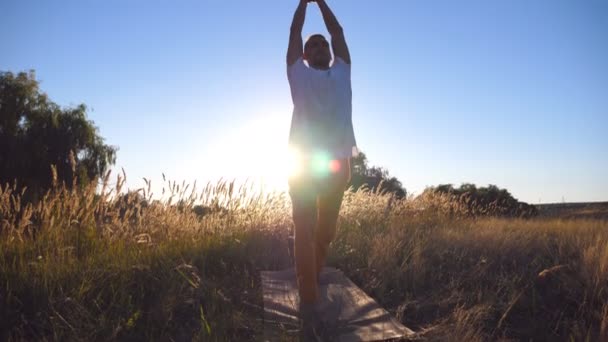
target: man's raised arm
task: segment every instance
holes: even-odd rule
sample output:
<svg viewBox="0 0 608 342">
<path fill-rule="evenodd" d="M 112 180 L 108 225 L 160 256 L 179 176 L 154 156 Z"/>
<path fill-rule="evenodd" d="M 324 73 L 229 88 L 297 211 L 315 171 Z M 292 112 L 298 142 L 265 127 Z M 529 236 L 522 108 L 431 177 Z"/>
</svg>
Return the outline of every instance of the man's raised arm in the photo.
<svg viewBox="0 0 608 342">
<path fill-rule="evenodd" d="M 305 19 L 306 9 L 307 4 L 308 0 L 300 0 L 297 8 L 294 15 L 290 30 L 289 42 L 287 54 L 287 63 L 289 66 L 292 65 L 302 56 L 303 52 L 302 31 Z"/>
<path fill-rule="evenodd" d="M 333 51 L 335 56 L 339 57 L 343 60 L 348 64 L 352 63 L 351 62 L 349 51 L 346 43 L 344 35 L 343 30 L 337 19 L 327 4 L 325 0 L 316 0 L 322 14 L 327 29 L 331 36 L 332 45 Z"/>
</svg>

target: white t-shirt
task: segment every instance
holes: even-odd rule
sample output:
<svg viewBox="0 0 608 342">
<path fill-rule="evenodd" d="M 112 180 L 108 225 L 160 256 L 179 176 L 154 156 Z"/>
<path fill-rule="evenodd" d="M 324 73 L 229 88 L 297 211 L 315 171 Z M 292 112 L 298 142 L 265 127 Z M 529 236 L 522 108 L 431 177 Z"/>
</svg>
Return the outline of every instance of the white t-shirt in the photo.
<svg viewBox="0 0 608 342">
<path fill-rule="evenodd" d="M 352 106 L 351 67 L 337 56 L 328 70 L 319 70 L 307 66 L 301 58 L 286 68 L 294 107 L 292 118 L 289 141 L 290 146 L 307 155 L 311 155 L 317 152 L 327 153 L 331 158 L 340 159 L 355 156 L 358 152 L 356 146 L 352 121 Z"/>
</svg>

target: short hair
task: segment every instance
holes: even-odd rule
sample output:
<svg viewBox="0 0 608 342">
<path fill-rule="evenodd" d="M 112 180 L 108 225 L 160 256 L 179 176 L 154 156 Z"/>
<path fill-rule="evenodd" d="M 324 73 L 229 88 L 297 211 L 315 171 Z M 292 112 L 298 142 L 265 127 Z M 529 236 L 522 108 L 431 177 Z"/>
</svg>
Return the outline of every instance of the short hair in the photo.
<svg viewBox="0 0 608 342">
<path fill-rule="evenodd" d="M 327 40 L 323 34 L 315 33 L 317 34 L 312 34 L 310 35 L 306 38 L 304 46 L 304 50 L 306 50 L 306 46 L 307 48 L 309 42 L 311 38 L 315 37 L 319 37 L 326 41 L 328 41 Z"/>
</svg>

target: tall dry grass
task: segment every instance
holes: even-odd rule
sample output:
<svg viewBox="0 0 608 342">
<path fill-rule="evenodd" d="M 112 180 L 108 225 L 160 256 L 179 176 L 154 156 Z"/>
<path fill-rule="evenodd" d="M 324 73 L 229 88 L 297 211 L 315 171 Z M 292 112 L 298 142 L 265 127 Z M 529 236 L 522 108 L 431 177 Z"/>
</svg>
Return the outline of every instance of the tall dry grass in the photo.
<svg viewBox="0 0 608 342">
<path fill-rule="evenodd" d="M 533 220 L 488 218 L 468 219 L 447 196 L 430 196 L 398 202 L 387 196 L 372 194 L 348 194 L 343 213 L 342 224 L 334 248 L 333 262 L 347 269 L 347 273 L 365 290 L 409 326 L 415 328 L 425 339 L 458 341 L 517 340 L 588 340 L 593 341 L 608 340 L 608 222 L 597 220 L 573 220 L 541 219 Z"/>
<path fill-rule="evenodd" d="M 166 180 L 162 199 L 153 199 L 148 180 L 145 187 L 128 193 L 123 190 L 126 175 L 122 172 L 111 187 L 109 172 L 99 187 L 95 184 L 80 191 L 58 184 L 44 195 L 38 204 L 25 204 L 14 186 L 2 186 L 0 194 L 0 340 L 180 340 L 187 339 L 218 340 L 251 339 L 261 331 L 261 296 L 259 292 L 259 269 L 287 267 L 288 259 L 286 245 L 288 230 L 288 202 L 283 194 L 262 194 L 252 186 L 235 187 L 234 182 L 223 181 L 216 184 L 208 184 L 201 190 Z M 214 209 L 202 217 L 193 210 L 196 203 Z"/>
<path fill-rule="evenodd" d="M 23 203 L 15 187 L 5 186 L 0 189 L 0 340 L 257 340 L 262 334 L 262 304 L 259 270 L 290 267 L 287 239 L 291 233 L 290 202 L 284 193 L 261 193 L 252 185 L 236 186 L 234 182 L 224 181 L 197 189 L 195 185 L 165 181 L 162 199 L 154 199 L 147 179 L 143 188 L 124 194 L 124 171 L 111 186 L 109 173 L 99 185 L 76 191 L 58 184 L 36 204 Z M 362 191 L 345 195 L 338 234 L 332 248 L 329 263 L 345 271 L 348 276 L 423 339 L 463 341 L 509 340 L 608 340 L 608 224 L 604 221 L 574 220 L 465 218 L 459 204 L 442 195 L 396 200 L 389 195 Z"/>
</svg>

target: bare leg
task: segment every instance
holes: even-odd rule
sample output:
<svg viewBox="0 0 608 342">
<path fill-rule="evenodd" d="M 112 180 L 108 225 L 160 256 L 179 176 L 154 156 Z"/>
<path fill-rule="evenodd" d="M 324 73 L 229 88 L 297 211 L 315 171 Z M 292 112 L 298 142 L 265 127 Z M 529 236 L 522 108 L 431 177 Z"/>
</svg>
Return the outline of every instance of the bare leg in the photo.
<svg viewBox="0 0 608 342">
<path fill-rule="evenodd" d="M 294 187 L 290 191 L 293 209 L 293 217 L 295 228 L 295 252 L 295 265 L 300 299 L 301 303 L 314 303 L 318 298 L 318 281 L 315 260 L 315 247 L 314 238 L 317 219 L 316 196 L 306 191 L 301 191 Z"/>
<path fill-rule="evenodd" d="M 326 191 L 322 192 L 318 197 L 317 204 L 318 211 L 317 222 L 317 229 L 315 232 L 316 269 L 317 277 L 320 274 L 327 258 L 330 243 L 332 242 L 336 235 L 339 214 L 345 190 L 350 178 L 350 165 L 347 159 L 342 161 L 340 170 L 335 174 L 330 177 Z"/>
</svg>

